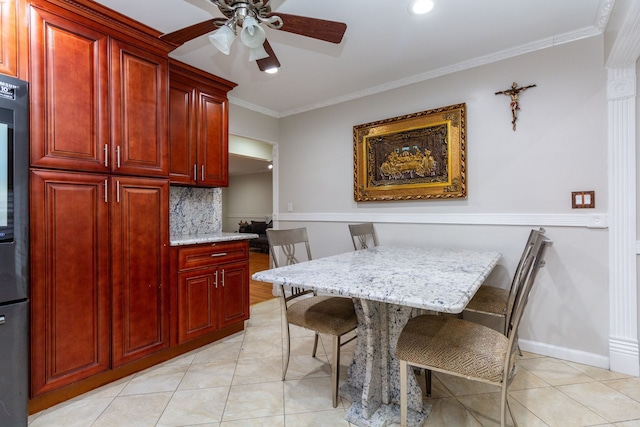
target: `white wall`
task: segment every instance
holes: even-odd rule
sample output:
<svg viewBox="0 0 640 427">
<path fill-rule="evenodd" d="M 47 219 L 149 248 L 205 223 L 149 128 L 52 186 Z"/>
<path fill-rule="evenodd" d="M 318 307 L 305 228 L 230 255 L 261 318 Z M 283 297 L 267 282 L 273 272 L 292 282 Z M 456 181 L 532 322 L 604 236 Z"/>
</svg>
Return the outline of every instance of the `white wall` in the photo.
<svg viewBox="0 0 640 427">
<path fill-rule="evenodd" d="M 230 104 L 229 109 L 229 133 L 235 135 L 242 137 L 250 138 L 271 143 L 277 143 L 279 140 L 279 119 L 261 114 L 234 104 Z M 229 95 L 232 96 L 234 92 L 230 92 Z"/>
<path fill-rule="evenodd" d="M 346 222 L 374 220 L 382 244 L 483 247 L 501 250 L 505 256 L 493 277 L 506 285 L 531 227 L 544 226 L 554 243 L 521 331 L 522 348 L 600 366 L 608 366 L 608 296 L 607 229 L 586 228 L 593 212 L 606 224 L 607 200 L 607 105 L 603 47 L 603 37 L 596 37 L 554 47 L 334 106 L 280 119 L 278 159 L 279 227 L 286 228 L 302 225 L 308 226 L 314 257 L 350 250 Z M 353 199 L 353 126 L 462 102 L 467 104 L 467 150 L 468 199 L 370 203 L 356 203 Z M 521 95 L 517 132 L 512 131 L 508 97 L 493 95 L 497 91 L 507 89 L 514 80 L 521 85 L 538 84 Z M 571 209 L 570 193 L 578 190 L 596 190 L 596 208 L 588 211 Z M 287 204 L 292 202 L 293 212 L 287 212 Z"/>
<path fill-rule="evenodd" d="M 233 134 L 229 134 L 229 154 L 239 155 L 240 156 L 271 161 L 273 154 L 272 152 L 273 146 L 264 142 L 257 140 L 238 136 Z"/>
<path fill-rule="evenodd" d="M 236 175 L 229 177 L 229 186 L 222 189 L 222 205 L 223 207 L 222 230 L 226 232 L 234 232 L 238 231 L 238 223 L 241 221 L 265 221 L 265 217 L 271 218 L 273 210 L 272 195 L 272 172 L 264 172 L 266 173 Z"/>
</svg>

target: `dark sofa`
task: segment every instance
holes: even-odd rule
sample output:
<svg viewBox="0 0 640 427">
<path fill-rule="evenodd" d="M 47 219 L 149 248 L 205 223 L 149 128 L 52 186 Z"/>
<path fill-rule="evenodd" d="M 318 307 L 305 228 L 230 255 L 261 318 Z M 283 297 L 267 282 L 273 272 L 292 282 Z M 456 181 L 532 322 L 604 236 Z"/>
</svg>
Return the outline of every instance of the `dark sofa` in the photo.
<svg viewBox="0 0 640 427">
<path fill-rule="evenodd" d="M 266 234 L 266 229 L 272 227 L 272 222 L 266 223 L 266 221 L 251 221 L 251 223 L 243 222 L 239 223 L 239 233 L 253 233 L 259 236 L 258 238 L 250 239 L 249 244 L 250 249 L 257 249 L 263 253 L 269 253 L 269 247 L 268 240 Z"/>
</svg>

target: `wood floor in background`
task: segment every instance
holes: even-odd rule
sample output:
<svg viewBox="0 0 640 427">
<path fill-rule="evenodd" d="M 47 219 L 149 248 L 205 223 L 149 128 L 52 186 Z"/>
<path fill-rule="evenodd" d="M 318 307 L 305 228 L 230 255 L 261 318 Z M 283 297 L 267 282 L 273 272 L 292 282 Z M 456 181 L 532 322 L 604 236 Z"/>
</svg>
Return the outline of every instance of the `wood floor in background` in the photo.
<svg viewBox="0 0 640 427">
<path fill-rule="evenodd" d="M 263 282 L 255 281 L 250 279 L 250 303 L 251 305 L 273 298 L 275 298 L 272 293 L 272 284 Z M 270 268 L 269 263 L 269 255 L 257 252 L 250 252 L 249 256 L 250 260 L 250 277 L 256 272 L 266 270 Z"/>
</svg>

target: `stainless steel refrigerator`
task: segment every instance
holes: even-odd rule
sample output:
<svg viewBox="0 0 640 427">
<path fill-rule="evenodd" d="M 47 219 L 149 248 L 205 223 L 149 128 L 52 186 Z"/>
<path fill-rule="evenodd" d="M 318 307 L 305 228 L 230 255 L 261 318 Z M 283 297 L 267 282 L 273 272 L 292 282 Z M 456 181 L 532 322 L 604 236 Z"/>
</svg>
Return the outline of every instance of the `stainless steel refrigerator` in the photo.
<svg viewBox="0 0 640 427">
<path fill-rule="evenodd" d="M 26 82 L 8 76 L 0 75 L 0 427 L 27 426 L 29 346 L 29 201 L 29 139 L 28 86 Z"/>
</svg>

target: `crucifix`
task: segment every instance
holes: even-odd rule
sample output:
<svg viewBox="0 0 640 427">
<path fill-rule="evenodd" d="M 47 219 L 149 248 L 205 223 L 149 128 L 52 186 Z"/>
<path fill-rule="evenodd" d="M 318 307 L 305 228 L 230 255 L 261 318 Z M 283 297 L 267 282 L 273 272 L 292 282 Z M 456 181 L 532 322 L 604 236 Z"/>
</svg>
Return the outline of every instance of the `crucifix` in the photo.
<svg viewBox="0 0 640 427">
<path fill-rule="evenodd" d="M 505 95 L 509 95 L 511 98 L 510 106 L 512 114 L 512 125 L 513 131 L 516 131 L 517 110 L 520 110 L 518 100 L 518 95 L 529 88 L 536 87 L 535 84 L 523 87 L 517 87 L 517 83 L 513 81 L 511 88 L 507 90 L 496 92 L 495 95 L 503 94 Z"/>
</svg>

